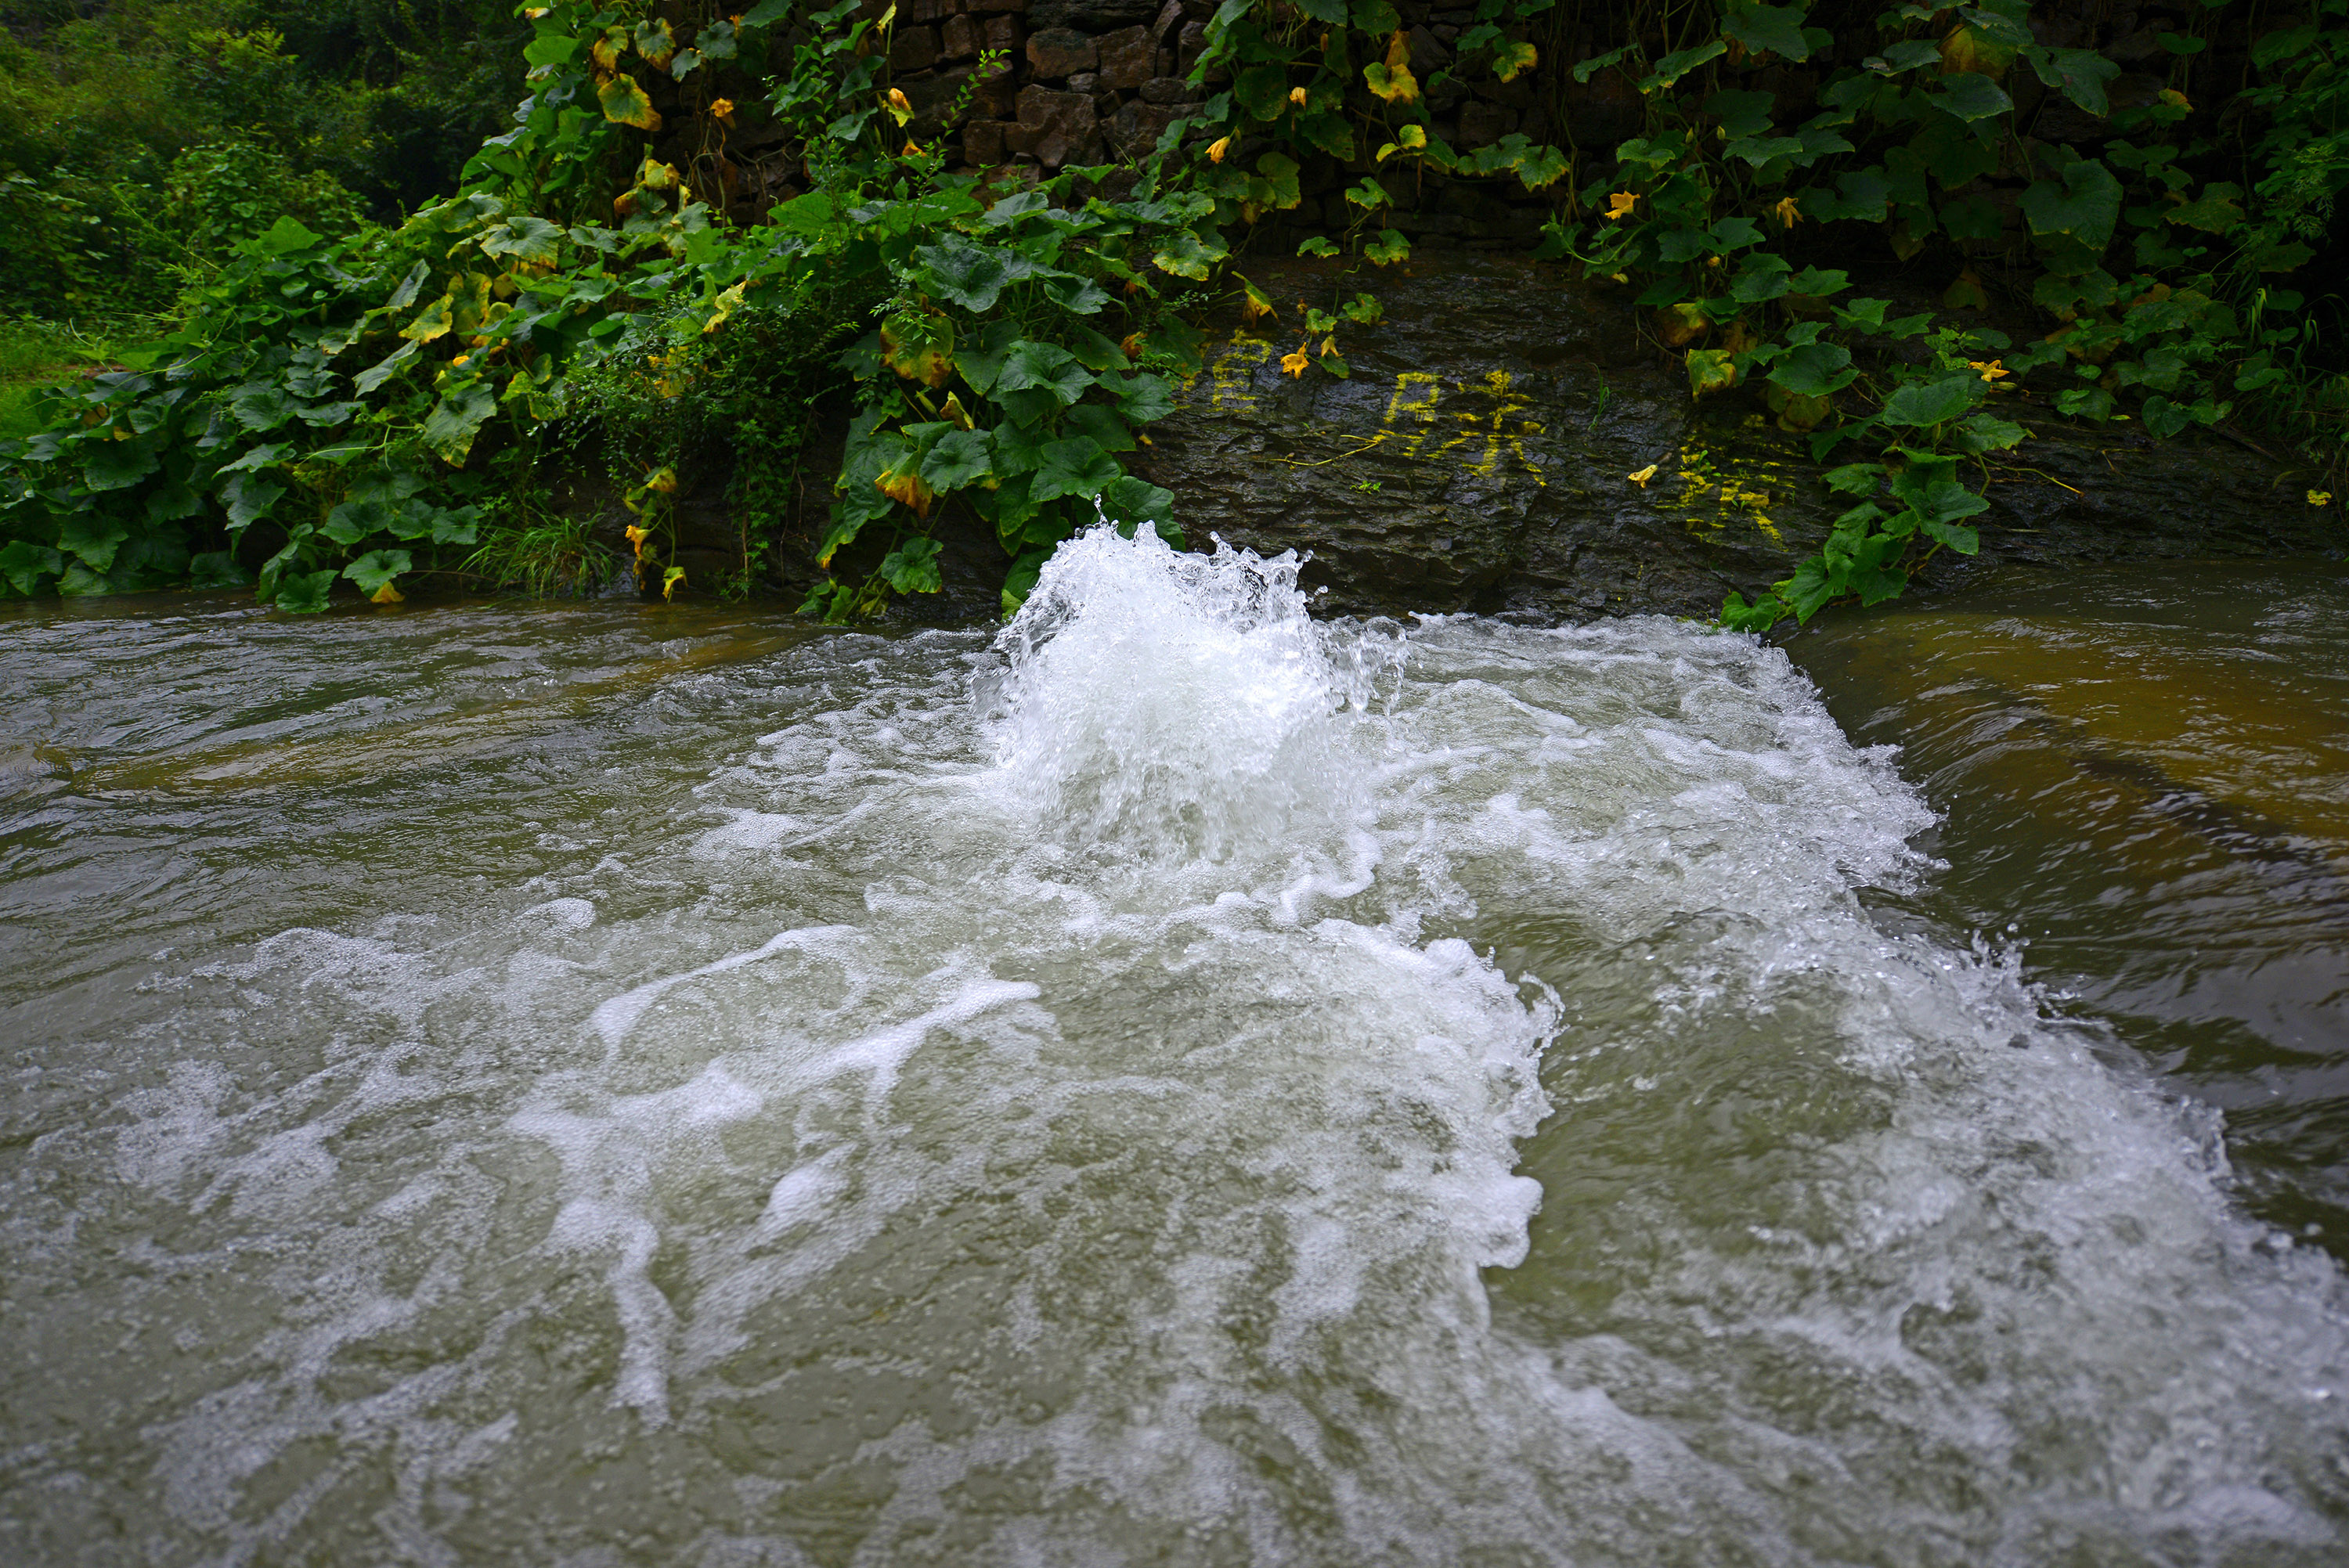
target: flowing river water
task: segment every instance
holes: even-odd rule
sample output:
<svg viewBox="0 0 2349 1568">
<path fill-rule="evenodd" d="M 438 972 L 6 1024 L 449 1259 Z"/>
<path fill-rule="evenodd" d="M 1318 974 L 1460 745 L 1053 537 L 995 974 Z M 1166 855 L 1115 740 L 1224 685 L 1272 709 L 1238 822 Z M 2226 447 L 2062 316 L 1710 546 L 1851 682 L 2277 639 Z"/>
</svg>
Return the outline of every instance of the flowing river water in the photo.
<svg viewBox="0 0 2349 1568">
<path fill-rule="evenodd" d="M 2336 1564 L 2349 1558 L 2349 1300 L 2324 1228 L 2342 1206 L 2349 614 L 2337 574 L 2262 578 L 2257 626 L 2190 624 L 2189 579 L 2147 610 L 1860 618 L 1807 634 L 1786 651 L 1661 619 L 1543 631 L 1482 621 L 1314 625 L 1287 566 L 1100 534 L 1064 550 L 1009 630 L 842 634 L 745 611 L 473 605 L 289 621 L 226 600 L 16 608 L 0 625 L 0 1558 L 13 1563 L 1086 1564 Z M 2259 734 L 2227 695 L 2266 678 L 2307 715 Z M 2141 713 L 2168 661 L 2210 692 Z M 2194 636 L 2245 668 L 2196 665 Z"/>
</svg>

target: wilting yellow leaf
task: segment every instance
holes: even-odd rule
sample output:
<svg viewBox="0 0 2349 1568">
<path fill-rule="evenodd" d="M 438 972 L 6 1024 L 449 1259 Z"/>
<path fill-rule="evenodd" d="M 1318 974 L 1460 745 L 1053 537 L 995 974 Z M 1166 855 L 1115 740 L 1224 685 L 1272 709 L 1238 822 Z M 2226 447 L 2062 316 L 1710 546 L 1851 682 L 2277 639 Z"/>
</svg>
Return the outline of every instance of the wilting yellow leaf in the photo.
<svg viewBox="0 0 2349 1568">
<path fill-rule="evenodd" d="M 1241 281 L 1244 290 L 1243 312 L 1245 321 L 1252 322 L 1259 317 L 1275 314 L 1276 308 L 1271 301 L 1252 283 L 1242 276 Z"/>
<path fill-rule="evenodd" d="M 648 190 L 667 190 L 676 188 L 682 181 L 679 172 L 673 164 L 657 161 L 648 157 L 641 164 L 637 178 L 637 186 Z"/>
<path fill-rule="evenodd" d="M 1233 138 L 1228 135 L 1212 143 L 1206 150 L 1209 161 L 1219 164 L 1223 160 L 1231 144 Z"/>
<path fill-rule="evenodd" d="M 635 43 L 638 53 L 657 68 L 665 68 L 675 53 L 675 40 L 666 19 L 639 24 L 635 34 Z"/>
<path fill-rule="evenodd" d="M 1957 27 L 1940 42 L 1940 53 L 1947 69 L 1953 72 L 1970 72 L 1993 77 L 2002 75 L 2015 57 L 2016 47 L 1995 39 L 1978 28 L 1969 26 Z"/>
<path fill-rule="evenodd" d="M 2190 110 L 2192 106 L 2184 94 L 2173 88 L 2163 88 L 2158 96 L 2160 101 L 2173 108 L 2184 110 Z"/>
<path fill-rule="evenodd" d="M 1496 49 L 1494 65 L 1497 79 L 1505 83 L 1513 80 L 1519 73 L 1535 67 L 1538 57 L 1536 46 L 1529 43 L 1504 43 Z"/>
<path fill-rule="evenodd" d="M 1658 331 L 1667 346 L 1677 348 L 1684 346 L 1712 330 L 1712 322 L 1697 304 L 1682 303 L 1659 309 L 1655 317 Z"/>
<path fill-rule="evenodd" d="M 1145 346 L 1144 340 L 1140 333 L 1130 335 L 1120 343 L 1121 349 L 1129 360 L 1139 360 L 1143 354 Z"/>
<path fill-rule="evenodd" d="M 1334 335 L 1326 335 L 1320 350 L 1321 355 L 1333 355 L 1336 351 L 1336 346 Z"/>
<path fill-rule="evenodd" d="M 606 73 L 616 72 L 620 55 L 629 46 L 626 30 L 616 26 L 609 29 L 591 46 L 591 57 L 595 66 Z"/>
<path fill-rule="evenodd" d="M 1797 201 L 1792 196 L 1787 196 L 1775 204 L 1774 211 L 1785 227 L 1790 229 L 1795 225 L 1801 216 Z"/>
<path fill-rule="evenodd" d="M 886 470 L 875 480 L 876 487 L 892 499 L 908 506 L 920 517 L 926 519 L 929 507 L 936 499 L 936 492 L 914 471 L 893 470 Z"/>
<path fill-rule="evenodd" d="M 748 280 L 743 280 L 723 291 L 713 300 L 711 315 L 701 329 L 704 335 L 713 333 L 728 319 L 734 308 L 742 304 Z"/>
<path fill-rule="evenodd" d="M 674 566 L 665 569 L 663 583 L 663 596 L 666 601 L 670 599 L 675 587 L 687 581 L 687 575 L 685 569 Z"/>
<path fill-rule="evenodd" d="M 1375 62 L 1364 67 L 1364 80 L 1372 93 L 1388 103 L 1405 103 L 1415 101 L 1419 93 L 1418 84 L 1407 66 L 1390 66 Z"/>
<path fill-rule="evenodd" d="M 605 119 L 648 131 L 657 131 L 662 121 L 644 90 L 631 76 L 614 76 L 598 88 L 597 97 Z"/>
<path fill-rule="evenodd" d="M 665 466 L 648 475 L 644 485 L 645 490 L 665 494 L 672 493 L 678 489 L 678 480 L 674 468 Z"/>
<path fill-rule="evenodd" d="M 709 108 L 708 113 L 722 124 L 731 126 L 734 106 L 730 98 L 721 98 L 712 101 Z"/>
<path fill-rule="evenodd" d="M 1630 481 L 1644 489 L 1647 483 L 1654 477 L 1658 470 L 1658 465 L 1653 462 L 1641 469 L 1632 471 L 1624 476 Z"/>
<path fill-rule="evenodd" d="M 398 603 L 403 602 L 404 597 L 393 585 L 391 582 L 386 581 L 370 597 L 373 603 L 383 604 Z"/>
<path fill-rule="evenodd" d="M 1609 195 L 1609 210 L 1604 216 L 1605 221 L 1612 222 L 1633 213 L 1639 198 L 1636 192 L 1619 191 Z"/>
<path fill-rule="evenodd" d="M 1692 394 L 1701 396 L 1734 387 L 1738 379 L 1738 372 L 1731 351 L 1727 349 L 1692 349 L 1686 355 L 1686 367 Z"/>
<path fill-rule="evenodd" d="M 625 531 L 626 537 L 634 548 L 636 559 L 642 561 L 648 556 L 647 542 L 649 537 L 649 531 L 636 525 L 629 525 Z"/>
<path fill-rule="evenodd" d="M 1391 36 L 1384 57 L 1384 62 L 1391 68 L 1407 68 L 1411 58 L 1411 46 L 1408 31 L 1399 27 Z"/>
<path fill-rule="evenodd" d="M 1989 362 L 1969 361 L 1969 366 L 1978 371 L 1985 383 L 1991 383 L 2013 374 L 2002 366 L 2002 361 L 1995 359 Z"/>
<path fill-rule="evenodd" d="M 2305 498 L 2308 504 L 2316 507 L 2323 507 L 2329 504 L 2333 499 L 2331 492 L 2311 489 L 2305 492 Z"/>
<path fill-rule="evenodd" d="M 1283 371 L 1300 379 L 1310 362 L 1309 356 L 1301 348 L 1284 356 L 1280 362 Z"/>
</svg>

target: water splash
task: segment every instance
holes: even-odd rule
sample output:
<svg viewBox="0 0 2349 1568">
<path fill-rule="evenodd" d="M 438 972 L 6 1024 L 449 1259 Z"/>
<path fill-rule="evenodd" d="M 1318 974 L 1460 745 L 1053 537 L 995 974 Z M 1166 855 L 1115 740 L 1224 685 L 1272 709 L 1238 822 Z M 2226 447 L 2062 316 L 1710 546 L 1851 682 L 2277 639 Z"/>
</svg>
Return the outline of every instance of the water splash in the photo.
<svg viewBox="0 0 2349 1568">
<path fill-rule="evenodd" d="M 1361 804 L 1333 718 L 1346 696 L 1297 585 L 1301 562 L 1290 552 L 1269 560 L 1221 544 L 1208 557 L 1178 553 L 1145 527 L 1130 541 L 1104 524 L 1065 544 L 1046 565 L 1032 593 L 996 644 L 1006 662 L 989 735 L 1003 791 L 1031 805 L 1044 831 L 1077 844 L 1118 846 L 1154 859 L 1229 859 L 1245 841 L 1267 845 L 1311 837 L 1351 818 Z"/>
<path fill-rule="evenodd" d="M 1871 919 L 1862 889 L 1911 887 L 1930 870 L 1906 841 L 1929 818 L 1884 754 L 1854 751 L 1776 652 L 1658 620 L 1552 634 L 1456 619 L 1399 632 L 1309 624 L 1289 560 L 1186 556 L 1102 532 L 1064 551 L 1006 637 L 839 635 L 690 677 L 482 774 L 321 786 L 304 820 L 355 825 L 320 864 L 399 863 L 409 882 L 324 884 L 264 836 L 240 875 L 204 888 L 231 915 L 92 995 L 16 1015 L 40 1068 L 0 1150 L 16 1361 L 2 1522 L 36 1562 L 254 1563 L 276 1555 L 636 1563 L 1975 1563 L 2337 1562 L 2349 1337 L 2330 1264 L 2242 1220 L 2199 1127 L 2044 1009 L 2005 962 Z M 82 806 L 71 853 L 128 841 L 114 799 Z M 226 634 L 191 688 L 252 678 Z M 128 921 L 160 883 L 148 874 L 110 894 Z M 478 634 L 514 661 L 508 622 Z"/>
</svg>

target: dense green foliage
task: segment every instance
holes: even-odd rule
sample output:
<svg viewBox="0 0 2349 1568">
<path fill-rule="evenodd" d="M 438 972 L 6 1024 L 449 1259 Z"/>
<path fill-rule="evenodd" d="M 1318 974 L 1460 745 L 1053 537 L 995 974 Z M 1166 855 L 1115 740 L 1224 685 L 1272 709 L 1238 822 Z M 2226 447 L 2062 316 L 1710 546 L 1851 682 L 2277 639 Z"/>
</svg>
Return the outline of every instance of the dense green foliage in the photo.
<svg viewBox="0 0 2349 1568">
<path fill-rule="evenodd" d="M 520 90 L 525 27 L 500 0 L 333 0 L 296 5 L 283 0 L 118 0 L 99 7 L 67 0 L 5 0 L 0 8 L 0 312 L 66 320 L 158 311 L 227 259 L 229 245 L 289 213 L 316 226 L 347 231 L 364 215 L 386 221 L 451 188 L 460 166 L 504 119 Z"/>
<path fill-rule="evenodd" d="M 2292 288 L 2329 242 L 2348 170 L 2339 1 L 2258 43 L 2255 80 L 2216 123 L 2175 89 L 2116 108 L 2103 56 L 2035 43 L 2022 0 L 1906 5 L 1832 33 L 1795 6 L 1685 5 L 1609 15 L 1621 44 L 1546 80 L 1617 73 L 1636 90 L 1642 133 L 1602 153 L 1512 133 L 1469 150 L 1446 146 L 1429 105 L 1454 77 L 1497 85 L 1537 71 L 1571 20 L 1550 0 L 1482 0 L 1444 69 L 1423 81 L 1389 0 L 1225 0 L 1193 73 L 1206 100 L 1134 165 L 989 181 L 905 139 L 914 107 L 888 83 L 887 17 L 764 0 L 746 12 L 574 0 L 529 12 L 524 105 L 462 165 L 455 189 L 405 215 L 394 103 L 419 82 L 460 102 L 484 75 L 369 85 L 366 59 L 258 25 L 191 30 L 187 6 L 101 13 L 119 46 L 207 62 L 206 132 L 119 139 L 119 167 L 162 181 L 154 238 L 57 182 L 20 178 L 8 200 L 33 204 L 13 259 L 132 303 L 156 275 L 182 286 L 171 329 L 43 406 L 46 428 L 0 455 L 0 576 L 18 593 L 246 581 L 281 609 L 317 610 L 338 582 L 384 599 L 415 573 L 463 570 L 546 590 L 596 579 L 595 551 L 546 495 L 545 459 L 595 449 L 625 491 L 639 581 L 667 593 L 679 583 L 672 511 L 686 470 L 719 444 L 730 450 L 742 555 L 727 590 L 747 588 L 801 463 L 808 401 L 853 380 L 857 400 L 809 611 L 844 620 L 940 583 L 935 521 L 961 507 L 991 523 L 1009 559 L 1004 602 L 1015 603 L 1052 547 L 1097 513 L 1172 528 L 1173 498 L 1123 469 L 1199 341 L 1185 315 L 1227 290 L 1265 307 L 1233 260 L 1301 209 L 1313 171 L 1346 167 L 1342 224 L 1309 225 L 1301 253 L 1345 257 L 1346 280 L 1283 365 L 1293 375 L 1348 375 L 1340 337 L 1376 329 L 1375 270 L 1410 253 L 1392 211 L 1426 178 L 1467 182 L 1549 209 L 1540 253 L 1610 283 L 1685 362 L 1693 397 L 1756 387 L 1782 424 L 1851 458 L 1826 480 L 1855 500 L 1822 554 L 1725 621 L 1758 628 L 1843 597 L 1889 598 L 1931 550 L 1973 551 L 1980 480 L 2028 434 L 1999 402 L 2023 385 L 2065 418 L 2130 420 L 2164 438 L 2255 412 L 2337 465 L 2349 411 L 2337 356 L 2342 302 Z M 766 81 L 806 185 L 757 224 L 728 224 L 710 181 L 734 119 L 719 79 Z M 1852 280 L 1868 255 L 1946 261 L 1945 323 L 1998 292 L 2030 303 L 2049 330 L 2032 339 L 1897 315 Z M 2015 106 L 2026 82 L 2117 131 L 2090 156 L 2031 136 Z M 5 153 L 75 169 L 76 117 L 53 112 Z M 651 156 L 659 97 L 704 151 L 674 163 Z M 98 92 L 63 42 L 41 57 L 59 94 Z M 2181 63 L 2203 46 L 2184 26 L 2158 40 Z M 1787 116 L 1787 66 L 1804 67 L 1801 113 Z"/>
</svg>

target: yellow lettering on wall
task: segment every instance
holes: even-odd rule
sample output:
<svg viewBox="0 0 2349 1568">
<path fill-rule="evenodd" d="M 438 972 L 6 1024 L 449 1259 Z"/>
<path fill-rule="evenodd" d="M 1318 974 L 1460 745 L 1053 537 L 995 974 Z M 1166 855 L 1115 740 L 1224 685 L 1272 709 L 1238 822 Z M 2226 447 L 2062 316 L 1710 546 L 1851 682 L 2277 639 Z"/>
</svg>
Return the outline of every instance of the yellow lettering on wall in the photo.
<svg viewBox="0 0 2349 1568">
<path fill-rule="evenodd" d="M 1415 457 L 1435 418 L 1434 408 L 1440 396 L 1440 379 L 1435 374 L 1421 372 L 1399 373 L 1382 423 L 1392 428 L 1400 414 L 1408 413 L 1415 416 L 1422 428 L 1411 437 L 1406 450 L 1406 456 Z M 1412 390 L 1422 386 L 1426 389 L 1425 396 L 1415 401 L 1405 401 Z"/>
<path fill-rule="evenodd" d="M 1251 388 L 1254 370 L 1269 360 L 1273 346 L 1268 340 L 1236 333 L 1227 349 L 1210 366 L 1209 407 L 1253 408 L 1257 399 Z"/>
<path fill-rule="evenodd" d="M 1465 464 L 1466 470 L 1488 479 L 1496 473 L 1502 447 L 1506 444 L 1513 450 L 1520 465 L 1546 487 L 1540 467 L 1529 459 L 1524 447 L 1524 436 L 1542 430 L 1541 424 L 1519 418 L 1531 400 L 1513 391 L 1511 373 L 1495 369 L 1485 377 L 1486 387 L 1496 402 L 1490 415 L 1456 415 L 1468 428 L 1444 445 L 1441 450 L 1470 445 L 1480 436 L 1484 441 L 1483 454 Z"/>
</svg>

